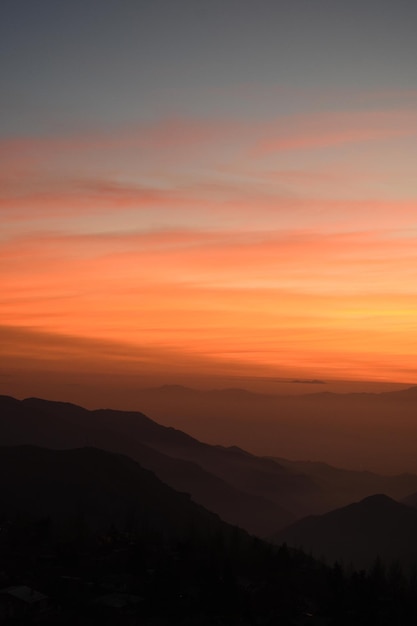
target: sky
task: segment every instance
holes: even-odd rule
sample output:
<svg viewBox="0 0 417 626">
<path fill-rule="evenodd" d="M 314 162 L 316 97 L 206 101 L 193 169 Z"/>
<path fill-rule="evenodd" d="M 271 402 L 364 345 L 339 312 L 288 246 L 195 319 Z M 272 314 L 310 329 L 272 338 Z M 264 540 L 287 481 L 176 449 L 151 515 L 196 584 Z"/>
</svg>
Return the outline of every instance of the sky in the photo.
<svg viewBox="0 0 417 626">
<path fill-rule="evenodd" d="M 127 380 L 133 386 L 172 383 L 219 386 L 222 381 L 237 381 L 241 387 L 262 379 L 273 384 L 294 379 L 346 380 L 412 384 L 417 382 L 417 46 L 417 3 L 411 1 L 264 0 L 252 1 L 134 0 L 3 0 L 0 7 L 0 291 L 0 393 L 74 399 L 81 388 L 87 403 L 97 406 L 102 385 L 110 386 L 117 406 Z"/>
</svg>

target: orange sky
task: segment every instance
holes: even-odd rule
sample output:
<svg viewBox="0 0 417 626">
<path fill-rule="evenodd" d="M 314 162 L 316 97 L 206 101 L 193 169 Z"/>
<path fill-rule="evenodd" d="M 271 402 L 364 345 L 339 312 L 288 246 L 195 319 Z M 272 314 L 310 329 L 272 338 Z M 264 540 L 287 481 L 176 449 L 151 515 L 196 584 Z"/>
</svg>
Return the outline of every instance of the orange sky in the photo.
<svg viewBox="0 0 417 626">
<path fill-rule="evenodd" d="M 236 123 L 215 119 L 167 119 L 145 127 L 126 128 L 112 132 L 6 139 L 0 145 L 1 173 L 0 219 L 1 323 L 3 342 L 1 390 L 31 391 L 31 371 L 83 371 L 83 376 L 122 372 L 141 381 L 171 382 L 200 376 L 297 377 L 416 383 L 417 375 L 417 214 L 414 159 L 417 122 L 415 110 L 370 110 L 287 116 L 260 122 Z"/>
</svg>

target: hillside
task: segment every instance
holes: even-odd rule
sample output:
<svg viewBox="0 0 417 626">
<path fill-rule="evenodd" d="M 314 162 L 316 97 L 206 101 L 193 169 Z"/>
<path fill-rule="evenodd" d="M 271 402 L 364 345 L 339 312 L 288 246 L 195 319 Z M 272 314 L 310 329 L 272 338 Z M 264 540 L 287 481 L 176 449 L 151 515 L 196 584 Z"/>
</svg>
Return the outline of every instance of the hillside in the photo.
<svg viewBox="0 0 417 626">
<path fill-rule="evenodd" d="M 134 456 L 139 459 L 142 466 L 153 471 L 164 482 L 179 491 L 189 493 L 194 500 L 210 510 L 214 511 L 226 522 L 243 527 L 249 532 L 262 536 L 268 536 L 277 528 L 276 524 L 284 526 L 294 519 L 294 515 L 272 499 L 268 499 L 233 487 L 230 483 L 205 469 L 195 462 L 172 457 L 143 444 L 138 444 Z"/>
<path fill-rule="evenodd" d="M 358 574 L 324 566 L 305 554 L 284 546 L 276 548 L 222 522 L 219 518 L 193 503 L 187 496 L 175 492 L 127 457 L 91 448 L 58 451 L 29 446 L 13 447 L 0 447 L 0 621 L 6 625 L 42 624 L 46 626 L 142 624 L 148 626 L 229 624 L 267 626 L 274 624 L 325 626 L 340 623 L 347 625 L 399 623 L 403 626 L 415 625 L 416 612 L 414 591 L 405 578 L 389 584 L 372 572 Z M 16 597 L 28 599 L 29 603 L 16 602 Z M 31 601 L 42 597 L 42 604 L 36 605 Z"/>
<path fill-rule="evenodd" d="M 138 412 L 127 412 L 108 410 L 89 411 L 75 405 L 34 399 L 20 401 L 4 396 L 0 398 L 0 439 L 4 445 L 17 445 L 28 444 L 63 449 L 93 445 L 102 449 L 128 455 L 156 473 L 163 480 L 173 487 L 190 493 L 195 501 L 209 508 L 231 523 L 237 524 L 251 532 L 265 535 L 293 520 L 297 516 L 280 503 L 285 499 L 280 493 L 278 481 L 274 481 L 275 477 L 290 487 L 300 480 L 270 461 L 265 461 L 236 450 L 229 451 L 202 443 L 180 431 L 160 425 Z M 255 464 L 261 468 L 256 472 L 252 471 Z M 276 494 L 276 499 L 267 497 Z"/>
<path fill-rule="evenodd" d="M 342 560 L 347 564 L 352 562 L 356 568 L 371 566 L 378 555 L 386 562 L 399 561 L 405 565 L 417 562 L 417 510 L 395 501 L 384 495 L 375 495 L 320 516 L 309 516 L 291 525 L 274 536 L 274 540 L 278 543 L 286 542 L 289 546 L 300 547 L 318 557 L 324 556 L 331 563 L 337 560 Z"/>
<path fill-rule="evenodd" d="M 320 497 L 316 497 L 311 506 L 311 513 L 321 513 L 362 499 L 372 494 L 383 493 L 399 501 L 416 486 L 416 476 L 412 474 L 382 475 L 367 471 L 355 471 L 334 467 L 326 463 L 307 461 L 291 461 L 280 457 L 275 460 L 282 466 L 295 473 L 299 473 L 309 476 L 320 492 Z"/>
<path fill-rule="evenodd" d="M 411 494 L 402 499 L 402 502 L 407 505 L 412 507 L 417 508 L 417 492 L 415 492 Z"/>
<path fill-rule="evenodd" d="M 290 462 L 284 459 L 260 458 L 237 447 L 214 446 L 202 442 L 179 430 L 156 423 L 142 413 L 111 410 L 90 411 L 76 405 L 33 398 L 20 401 L 6 396 L 0 396 L 0 439 L 3 445 L 18 445 L 27 444 L 58 449 L 77 448 L 91 446 L 130 456 L 143 466 L 155 472 L 160 479 L 175 489 L 189 493 L 196 502 L 221 516 L 224 520 L 261 536 L 268 536 L 292 522 L 311 513 L 323 513 L 376 492 L 382 492 L 399 499 L 417 489 L 417 476 L 409 475 L 386 477 L 368 473 L 346 471 L 320 464 Z M 228 395 L 237 395 L 235 390 Z"/>
<path fill-rule="evenodd" d="M 399 473 L 405 471 L 417 473 L 417 463 L 414 446 L 417 435 L 415 416 L 417 411 L 417 387 L 380 393 L 334 393 L 326 391 L 326 385 L 318 385 L 323 391 L 301 395 L 286 395 L 254 393 L 239 389 L 196 390 L 177 386 L 164 386 L 159 388 L 138 390 L 134 400 L 141 409 L 161 423 L 179 428 L 208 443 L 239 446 L 259 456 L 279 456 L 292 459 L 312 459 L 351 469 L 365 468 L 377 473 Z M 391 429 L 395 421 L 396 429 Z"/>
<path fill-rule="evenodd" d="M 154 474 L 127 457 L 94 448 L 84 448 L 68 450 L 52 450 L 31 446 L 7 447 L 1 446 L 0 451 L 0 515 L 2 519 L 28 518 L 32 519 L 51 518 L 65 525 L 75 524 L 80 522 L 93 529 L 108 530 L 112 524 L 123 530 L 134 530 L 145 531 L 151 529 L 169 535 L 186 534 L 194 524 L 202 529 L 213 530 L 227 527 L 217 516 L 194 503 L 187 494 L 178 493 L 159 480 Z"/>
</svg>

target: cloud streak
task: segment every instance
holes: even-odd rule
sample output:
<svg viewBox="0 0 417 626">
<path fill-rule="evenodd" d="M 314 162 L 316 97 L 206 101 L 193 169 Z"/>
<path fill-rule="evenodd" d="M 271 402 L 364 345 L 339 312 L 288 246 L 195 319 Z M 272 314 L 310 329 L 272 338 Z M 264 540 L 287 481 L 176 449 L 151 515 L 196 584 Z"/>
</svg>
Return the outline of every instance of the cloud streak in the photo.
<svg viewBox="0 0 417 626">
<path fill-rule="evenodd" d="M 45 346 L 45 359 L 62 358 L 66 343 L 60 340 L 55 354 L 48 336 L 73 338 L 80 357 L 88 360 L 88 343 L 130 346 L 132 357 L 109 350 L 109 362 L 134 361 L 135 345 L 160 367 L 171 352 L 185 369 L 219 367 L 268 375 L 275 368 L 303 377 L 372 375 L 395 378 L 388 364 L 414 372 L 417 267 L 416 194 L 407 167 L 395 158 L 381 159 L 381 145 L 395 149 L 415 135 L 417 115 L 409 110 L 371 111 L 286 116 L 264 122 L 241 123 L 224 120 L 163 120 L 157 124 L 105 133 L 62 137 L 17 138 L 0 142 L 0 278 L 2 282 L 0 322 L 10 334 L 9 357 L 14 359 L 13 343 L 24 345 L 17 332 L 35 333 L 28 349 L 35 359 L 36 341 Z M 372 166 L 360 172 L 361 159 L 370 159 Z M 386 171 L 391 171 L 390 193 L 386 192 Z"/>
<path fill-rule="evenodd" d="M 310 116 L 289 117 L 284 123 L 278 124 L 276 130 L 271 129 L 268 139 L 261 139 L 254 152 L 259 155 L 276 151 L 310 150 L 341 146 L 348 144 L 359 144 L 376 142 L 398 138 L 413 136 L 417 133 L 417 116 L 413 110 L 398 111 L 347 112 L 320 114 Z"/>
</svg>

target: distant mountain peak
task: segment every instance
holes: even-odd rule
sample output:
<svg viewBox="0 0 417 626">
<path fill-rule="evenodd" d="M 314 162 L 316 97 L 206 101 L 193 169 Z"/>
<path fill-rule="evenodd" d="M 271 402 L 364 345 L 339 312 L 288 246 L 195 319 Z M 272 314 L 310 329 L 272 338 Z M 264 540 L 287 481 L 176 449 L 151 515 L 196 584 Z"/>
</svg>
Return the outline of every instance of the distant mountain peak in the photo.
<svg viewBox="0 0 417 626">
<path fill-rule="evenodd" d="M 165 384 L 158 387 L 156 388 L 161 390 L 176 391 L 197 391 L 193 388 L 178 384 Z"/>
<path fill-rule="evenodd" d="M 381 494 L 375 494 L 368 496 L 362 500 L 361 500 L 359 504 L 368 504 L 375 505 L 393 503 L 394 505 L 398 504 L 396 501 L 385 494 L 379 493 Z"/>
</svg>

